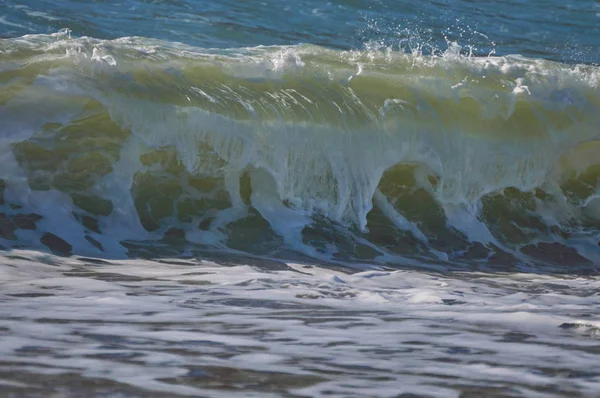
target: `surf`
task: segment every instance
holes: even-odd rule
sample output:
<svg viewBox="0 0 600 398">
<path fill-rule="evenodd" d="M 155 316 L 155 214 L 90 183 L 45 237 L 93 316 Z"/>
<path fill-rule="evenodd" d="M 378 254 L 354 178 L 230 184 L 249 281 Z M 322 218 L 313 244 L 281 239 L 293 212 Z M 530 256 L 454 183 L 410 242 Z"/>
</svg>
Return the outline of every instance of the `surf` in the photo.
<svg viewBox="0 0 600 398">
<path fill-rule="evenodd" d="M 5 248 L 23 247 L 57 251 L 57 241 L 64 253 L 111 257 L 128 256 L 161 256 L 161 250 L 189 255 L 199 248 L 277 257 L 301 255 L 325 261 L 361 266 L 532 267 L 592 266 L 599 262 L 600 103 L 598 66 L 570 65 L 518 56 L 478 57 L 461 55 L 454 44 L 438 56 L 378 50 L 341 51 L 310 45 L 216 49 L 208 49 L 137 37 L 108 40 L 73 38 L 65 31 L 51 35 L 34 35 L 0 41 L 0 156 L 4 167 L 0 171 L 0 244 Z"/>
</svg>

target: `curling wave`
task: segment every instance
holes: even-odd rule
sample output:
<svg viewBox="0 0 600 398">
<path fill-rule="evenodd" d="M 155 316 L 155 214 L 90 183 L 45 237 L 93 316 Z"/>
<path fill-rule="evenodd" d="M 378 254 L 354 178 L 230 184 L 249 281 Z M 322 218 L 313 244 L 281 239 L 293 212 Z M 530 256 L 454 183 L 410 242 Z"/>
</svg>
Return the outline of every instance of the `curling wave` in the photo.
<svg viewBox="0 0 600 398">
<path fill-rule="evenodd" d="M 587 65 L 568 65 L 516 56 L 479 58 L 461 56 L 455 44 L 441 57 L 378 51 L 337 51 L 309 45 L 211 50 L 134 37 L 109 41 L 69 37 L 68 31 L 52 35 L 36 35 L 0 41 L 0 246 L 27 247 L 94 256 L 159 255 L 161 250 L 188 254 L 197 248 L 210 248 L 272 256 L 288 256 L 295 252 L 327 261 L 383 265 L 571 266 L 600 264 L 600 69 Z"/>
</svg>

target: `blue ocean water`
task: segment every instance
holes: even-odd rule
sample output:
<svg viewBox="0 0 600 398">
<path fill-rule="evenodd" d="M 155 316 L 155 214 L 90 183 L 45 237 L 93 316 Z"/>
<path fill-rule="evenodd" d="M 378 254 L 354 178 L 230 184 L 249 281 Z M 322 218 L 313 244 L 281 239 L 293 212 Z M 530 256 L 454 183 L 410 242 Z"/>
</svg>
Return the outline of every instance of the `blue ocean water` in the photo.
<svg viewBox="0 0 600 398">
<path fill-rule="evenodd" d="M 516 54 L 574 63 L 600 63 L 600 3 L 591 1 L 527 1 L 515 0 L 493 1 L 408 1 L 377 0 L 297 1 L 289 3 L 275 0 L 223 1 L 166 0 L 146 1 L 23 1 L 5 0 L 0 7 L 0 37 L 13 37 L 28 34 L 52 33 L 65 28 L 71 29 L 73 35 L 109 39 L 130 36 L 139 36 L 180 42 L 194 46 L 230 48 L 264 45 L 292 45 L 304 43 L 341 49 L 360 48 L 368 41 L 381 41 L 388 45 L 423 44 L 444 50 L 447 41 L 455 41 L 464 46 L 471 46 L 476 55 L 486 55 L 495 50 L 496 55 Z"/>
</svg>

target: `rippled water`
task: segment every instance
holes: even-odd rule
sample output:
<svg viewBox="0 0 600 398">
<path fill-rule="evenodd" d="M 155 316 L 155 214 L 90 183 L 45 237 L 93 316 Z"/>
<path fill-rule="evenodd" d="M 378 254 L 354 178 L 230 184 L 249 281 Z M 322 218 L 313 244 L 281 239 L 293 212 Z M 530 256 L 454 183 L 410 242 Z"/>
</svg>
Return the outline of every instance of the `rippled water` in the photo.
<svg viewBox="0 0 600 398">
<path fill-rule="evenodd" d="M 356 0 L 279 2 L 275 1 L 3 1 L 0 8 L 0 397 L 304 396 L 443 397 L 591 397 L 600 396 L 600 246 L 600 5 L 592 2 L 456 1 L 397 2 Z"/>
<path fill-rule="evenodd" d="M 0 273 L 2 280 L 0 384 L 9 395 L 46 396 L 49 392 L 64 396 L 160 396 L 183 395 L 206 396 L 398 396 L 402 394 L 451 397 L 510 396 L 594 396 L 598 392 L 600 320 L 597 314 L 599 281 L 595 277 L 559 277 L 534 274 L 430 273 L 411 271 L 369 271 L 351 274 L 342 270 L 290 263 L 272 263 L 250 266 L 249 259 L 206 261 L 165 260 L 161 261 L 67 259 L 31 252 L 15 252 L 3 258 Z"/>
<path fill-rule="evenodd" d="M 181 42 L 200 47 L 232 47 L 307 43 L 342 49 L 358 47 L 371 40 L 381 40 L 390 45 L 413 43 L 444 47 L 446 39 L 473 45 L 477 54 L 486 55 L 493 49 L 498 54 L 521 54 L 525 56 L 575 62 L 600 63 L 600 6 L 594 1 L 560 1 L 544 0 L 533 3 L 521 0 L 485 1 L 467 1 L 431 0 L 423 2 L 374 0 L 302 0 L 291 3 L 269 0 L 234 1 L 154 0 L 99 1 L 89 2 L 70 0 L 47 1 L 41 0 L 23 2 L 7 0 L 1 4 L 0 35 L 10 37 L 36 33 L 53 33 L 62 28 L 71 29 L 75 35 L 109 39 L 127 36 L 141 36 Z"/>
</svg>

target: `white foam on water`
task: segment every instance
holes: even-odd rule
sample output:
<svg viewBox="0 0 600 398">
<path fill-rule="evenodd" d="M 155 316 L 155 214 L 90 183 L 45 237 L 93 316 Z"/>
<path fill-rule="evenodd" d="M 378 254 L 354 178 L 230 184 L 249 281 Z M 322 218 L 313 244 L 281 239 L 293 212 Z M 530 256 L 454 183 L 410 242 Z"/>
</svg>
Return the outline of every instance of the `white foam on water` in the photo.
<svg viewBox="0 0 600 398">
<path fill-rule="evenodd" d="M 12 22 L 6 19 L 6 18 L 4 15 L 0 17 L 0 24 L 7 26 L 16 27 L 26 29 L 31 31 L 32 29 L 20 24 Z"/>
<path fill-rule="evenodd" d="M 146 261 L 142 260 L 103 261 L 81 258 L 62 258 L 30 251 L 3 252 L 0 264 L 0 330 L 1 384 L 22 393 L 35 390 L 35 374 L 75 374 L 83 387 L 88 379 L 111 381 L 132 387 L 137 394 L 166 392 L 176 395 L 244 396 L 274 394 L 393 397 L 403 392 L 438 397 L 458 396 L 475 388 L 482 392 L 512 391 L 514 396 L 592 396 L 600 390 L 598 342 L 600 325 L 598 313 L 600 281 L 597 277 L 532 274 L 432 273 L 413 271 L 368 271 L 351 274 L 313 265 L 288 263 L 286 269 L 275 271 L 266 266 L 225 265 L 199 260 Z M 242 391 L 226 390 L 233 385 L 239 385 Z"/>
</svg>

